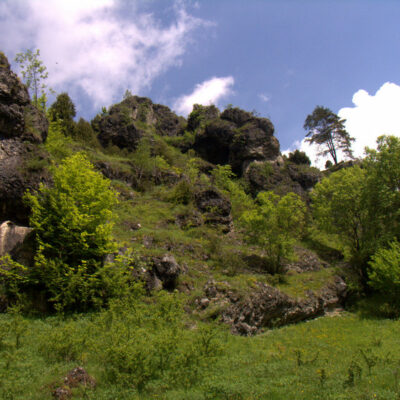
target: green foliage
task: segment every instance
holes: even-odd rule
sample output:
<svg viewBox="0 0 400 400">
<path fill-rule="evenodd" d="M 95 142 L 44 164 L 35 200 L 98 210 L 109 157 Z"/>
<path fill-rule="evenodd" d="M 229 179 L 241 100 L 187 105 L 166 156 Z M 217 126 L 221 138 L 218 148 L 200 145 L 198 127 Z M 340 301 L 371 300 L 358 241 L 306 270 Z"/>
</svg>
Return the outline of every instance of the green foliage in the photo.
<svg viewBox="0 0 400 400">
<path fill-rule="evenodd" d="M 158 155 L 153 157 L 152 154 L 152 149 L 149 138 L 145 137 L 140 140 L 140 141 L 135 151 L 132 156 L 132 161 L 137 181 L 138 188 L 143 190 L 147 187 L 159 180 L 162 173 L 169 170 L 169 165 L 163 157 Z"/>
<path fill-rule="evenodd" d="M 341 150 L 347 157 L 352 157 L 351 144 L 354 140 L 344 128 L 344 124 L 345 120 L 341 119 L 329 109 L 318 105 L 314 110 L 312 114 L 308 115 L 304 124 L 304 128 L 307 132 L 306 136 L 308 137 L 307 141 L 312 144 L 314 143 L 318 145 L 319 149 L 318 155 L 326 156 L 330 154 L 336 166 L 338 162 L 337 155 L 337 150 Z"/>
<path fill-rule="evenodd" d="M 75 127 L 75 137 L 76 139 L 93 147 L 99 147 L 99 143 L 97 139 L 96 135 L 90 123 L 85 120 L 86 119 L 80 118 Z"/>
<path fill-rule="evenodd" d="M 200 105 L 194 103 L 192 112 L 189 114 L 188 119 L 187 129 L 190 131 L 195 131 L 197 128 L 202 127 L 207 120 L 212 119 L 219 116 L 219 112 L 218 108 L 213 105 L 207 106 Z"/>
<path fill-rule="evenodd" d="M 65 158 L 73 154 L 72 147 L 73 142 L 71 137 L 66 137 L 63 133 L 62 127 L 60 122 L 61 121 L 57 120 L 49 123 L 49 127 L 48 136 L 45 145 L 46 150 L 48 151 L 52 159 L 57 162 L 61 161 Z"/>
<path fill-rule="evenodd" d="M 365 247 L 365 225 L 369 217 L 365 205 L 363 194 L 365 183 L 366 171 L 355 165 L 354 167 L 343 169 L 333 173 L 315 186 L 311 194 L 313 212 L 320 229 L 326 232 L 336 234 L 344 247 L 348 250 L 352 258 Z"/>
<path fill-rule="evenodd" d="M 368 272 L 369 280 L 369 284 L 375 289 L 386 294 L 398 303 L 398 299 L 400 294 L 400 244 L 396 240 L 390 243 L 388 248 L 380 248 L 372 257 L 372 259 L 369 264 L 370 268 Z"/>
<path fill-rule="evenodd" d="M 5 296 L 9 303 L 14 302 L 20 299 L 21 295 L 21 288 L 26 285 L 29 281 L 28 274 L 28 269 L 23 265 L 11 259 L 11 257 L 7 254 L 0 258 L 0 286 L 1 290 Z"/>
<path fill-rule="evenodd" d="M 244 189 L 240 183 L 234 180 L 235 176 L 231 169 L 231 165 L 225 165 L 223 166 L 217 165 L 211 172 L 213 182 L 222 192 L 228 196 L 231 202 L 232 208 L 232 214 L 234 219 L 238 219 L 244 211 L 254 208 L 254 203 L 252 199 L 246 194 Z"/>
<path fill-rule="evenodd" d="M 301 165 L 305 164 L 306 165 L 311 165 L 311 161 L 305 152 L 297 150 L 294 150 L 296 151 L 290 153 L 288 157 L 289 161 L 290 161 L 296 164 Z"/>
<path fill-rule="evenodd" d="M 201 380 L 205 367 L 216 361 L 215 357 L 220 354 L 221 346 L 214 327 L 200 328 L 193 332 L 185 330 L 183 325 L 184 317 L 182 307 L 177 295 L 161 292 L 148 302 L 144 302 L 141 292 L 137 291 L 134 295 L 121 300 L 116 300 L 111 303 L 110 308 L 93 321 L 94 346 L 95 350 L 94 354 L 99 363 L 104 366 L 103 375 L 107 382 L 123 385 L 132 384 L 140 393 L 150 384 L 159 380 L 172 387 L 189 387 Z M 96 345 L 101 342 L 101 346 Z"/>
<path fill-rule="evenodd" d="M 90 163 L 83 155 L 79 153 L 65 159 L 59 167 L 55 168 L 53 176 L 53 187 L 47 187 L 41 185 L 37 194 L 27 193 L 26 199 L 32 210 L 30 221 L 31 226 L 35 228 L 37 248 L 37 253 L 35 259 L 35 271 L 38 281 L 45 286 L 52 302 L 59 304 L 61 308 L 76 307 L 92 304 L 96 293 L 100 290 L 97 275 L 104 256 L 114 249 L 111 235 L 114 216 L 112 209 L 117 202 L 116 194 L 110 189 L 110 182 L 94 169 Z"/>
<path fill-rule="evenodd" d="M 363 164 L 363 169 L 357 166 L 343 169 L 331 174 L 315 187 L 311 196 L 313 203 L 314 214 L 321 229 L 327 232 L 335 233 L 348 253 L 353 264 L 359 271 L 364 284 L 368 281 L 367 263 L 375 252 L 380 248 L 384 248 L 397 237 L 400 220 L 400 183 L 400 139 L 390 136 L 383 136 L 378 139 L 378 150 L 367 150 L 367 156 Z"/>
<path fill-rule="evenodd" d="M 400 138 L 392 136 L 380 136 L 377 141 L 377 150 L 367 149 L 367 156 L 364 163 L 367 173 L 367 180 L 365 193 L 366 201 L 366 206 L 368 209 L 371 222 L 369 229 L 370 240 L 373 254 L 380 247 L 385 246 L 399 235 L 400 213 Z"/>
<path fill-rule="evenodd" d="M 72 101 L 68 94 L 65 92 L 58 95 L 55 102 L 51 106 L 48 113 L 50 121 L 59 121 L 62 131 L 65 136 L 69 136 L 76 137 L 76 125 L 73 119 L 76 115 L 76 111 L 75 106 Z"/>
<path fill-rule="evenodd" d="M 241 221 L 246 230 L 245 234 L 249 242 L 263 246 L 268 260 L 269 260 L 271 273 L 277 273 L 280 271 L 281 263 L 283 257 L 290 257 L 293 253 L 293 245 L 298 238 L 301 237 L 305 223 L 306 210 L 305 205 L 299 196 L 293 193 L 290 193 L 281 198 L 272 192 L 260 192 L 256 199 L 257 205 L 255 209 L 244 212 L 241 218 Z"/>
<path fill-rule="evenodd" d="M 38 48 L 35 53 L 28 49 L 25 53 L 18 53 L 15 58 L 15 62 L 20 64 L 21 71 L 24 82 L 32 94 L 34 105 L 39 108 L 40 105 L 45 106 L 46 93 L 45 92 L 46 86 L 45 81 L 48 77 L 47 67 L 45 67 L 40 59 L 40 51 Z"/>
</svg>

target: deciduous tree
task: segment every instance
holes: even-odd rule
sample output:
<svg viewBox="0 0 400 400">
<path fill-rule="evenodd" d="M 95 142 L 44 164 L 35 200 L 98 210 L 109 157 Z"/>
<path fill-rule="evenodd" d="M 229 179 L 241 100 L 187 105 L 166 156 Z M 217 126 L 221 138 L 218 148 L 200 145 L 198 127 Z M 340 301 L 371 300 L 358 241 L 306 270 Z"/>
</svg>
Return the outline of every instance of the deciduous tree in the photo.
<svg viewBox="0 0 400 400">
<path fill-rule="evenodd" d="M 15 62 L 19 63 L 23 80 L 31 93 L 33 101 L 36 107 L 41 107 L 45 108 L 45 104 L 47 99 L 45 90 L 48 86 L 44 83 L 48 77 L 47 67 L 45 67 L 40 59 L 40 50 L 36 48 L 36 51 L 28 50 L 24 53 L 18 53 L 15 58 Z"/>
</svg>

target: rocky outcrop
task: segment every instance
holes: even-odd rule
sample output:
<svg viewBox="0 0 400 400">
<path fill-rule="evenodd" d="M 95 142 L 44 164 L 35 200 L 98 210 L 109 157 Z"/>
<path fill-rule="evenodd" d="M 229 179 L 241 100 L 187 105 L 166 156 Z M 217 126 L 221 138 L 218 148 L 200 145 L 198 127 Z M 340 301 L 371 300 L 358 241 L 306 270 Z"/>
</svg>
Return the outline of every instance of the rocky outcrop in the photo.
<svg viewBox="0 0 400 400">
<path fill-rule="evenodd" d="M 46 154 L 34 144 L 41 143 L 47 138 L 48 123 L 43 113 L 31 104 L 27 88 L 11 70 L 7 58 L 0 51 L 0 221 L 12 220 L 23 224 L 27 223 L 29 211 L 23 202 L 22 197 L 27 189 L 36 190 L 40 182 L 47 181 L 48 176 L 45 170 L 40 166 L 42 161 L 46 158 Z"/>
<path fill-rule="evenodd" d="M 232 227 L 231 204 L 228 198 L 224 197 L 217 189 L 211 187 L 211 188 L 200 189 L 195 193 L 194 198 L 196 207 L 203 215 L 204 223 L 214 225 L 219 225 L 224 232 L 229 232 Z"/>
<path fill-rule="evenodd" d="M 29 209 L 23 200 L 24 193 L 28 190 L 34 191 L 37 190 L 41 182 L 48 183 L 50 179 L 48 171 L 39 163 L 46 160 L 47 155 L 40 150 L 33 144 L 28 142 L 24 142 L 18 138 L 14 139 L 0 139 L 0 221 L 10 220 L 24 225 L 28 223 Z M 38 166 L 34 166 L 31 161 L 39 161 Z"/>
<path fill-rule="evenodd" d="M 28 91 L 25 85 L 19 79 L 16 74 L 11 71 L 9 62 L 3 53 L 0 52 L 0 139 L 18 138 L 29 141 L 39 143 L 43 142 L 47 138 L 48 123 L 43 113 L 31 104 Z"/>
<path fill-rule="evenodd" d="M 98 134 L 98 138 L 100 142 L 104 147 L 111 144 L 117 146 L 122 149 L 125 148 L 131 151 L 135 150 L 140 139 L 145 135 L 146 129 L 153 129 L 154 133 L 165 136 L 175 136 L 183 131 L 184 119 L 176 115 L 167 107 L 163 105 L 153 103 L 150 99 L 136 96 L 129 96 L 121 102 L 112 106 L 106 114 L 96 116 L 92 123 L 92 127 Z"/>
<path fill-rule="evenodd" d="M 316 294 L 310 291 L 304 299 L 295 299 L 273 287 L 259 282 L 256 289 L 245 298 L 240 298 L 230 287 L 228 283 L 218 283 L 214 281 L 208 281 L 204 289 L 206 297 L 198 299 L 197 304 L 202 309 L 218 304 L 222 321 L 230 325 L 233 333 L 243 335 L 252 335 L 265 328 L 280 326 L 314 318 L 342 304 L 347 294 L 347 286 L 343 279 L 336 276 L 333 281 Z"/>
<path fill-rule="evenodd" d="M 270 120 L 255 116 L 251 113 L 242 110 L 238 108 L 229 108 L 220 114 L 218 110 L 213 106 L 206 107 L 200 106 L 196 106 L 189 118 L 188 128 L 196 132 L 194 148 L 201 157 L 215 164 L 230 164 L 233 170 L 237 175 L 241 175 L 252 161 L 259 160 L 263 161 L 268 160 L 275 160 L 280 154 L 279 141 L 273 136 L 274 128 Z"/>
<path fill-rule="evenodd" d="M 249 164 L 244 173 L 244 176 L 249 185 L 249 190 L 254 195 L 261 191 L 268 191 L 272 190 L 280 195 L 284 195 L 292 191 L 300 196 L 305 200 L 308 199 L 307 192 L 319 182 L 322 178 L 322 173 L 316 168 L 305 165 L 299 165 L 285 161 L 282 157 L 278 157 L 275 162 L 261 161 L 255 161 Z"/>
</svg>

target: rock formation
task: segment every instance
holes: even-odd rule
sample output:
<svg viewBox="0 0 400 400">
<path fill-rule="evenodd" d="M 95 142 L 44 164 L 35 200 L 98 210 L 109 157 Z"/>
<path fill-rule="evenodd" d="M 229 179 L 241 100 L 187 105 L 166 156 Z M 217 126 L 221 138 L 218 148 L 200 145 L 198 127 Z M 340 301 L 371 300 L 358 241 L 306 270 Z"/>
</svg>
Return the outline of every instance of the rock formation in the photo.
<svg viewBox="0 0 400 400">
<path fill-rule="evenodd" d="M 231 205 L 229 199 L 223 196 L 217 189 L 211 187 L 198 190 L 195 194 L 195 204 L 197 208 L 203 215 L 204 223 L 214 225 L 219 225 L 225 233 L 226 232 L 230 231 L 232 226 Z"/>
<path fill-rule="evenodd" d="M 9 62 L 3 53 L 0 52 L 0 139 L 18 138 L 22 140 L 39 143 L 43 142 L 47 137 L 48 123 L 43 113 L 31 104 L 28 91 L 25 85 L 19 79 L 16 74 L 11 71 Z"/>
<path fill-rule="evenodd" d="M 206 308 L 213 304 L 219 304 L 222 321 L 230 325 L 233 333 L 243 335 L 252 335 L 258 332 L 263 328 L 269 328 L 297 322 L 321 316 L 330 309 L 341 306 L 347 294 L 347 284 L 337 275 L 333 281 L 317 293 L 308 292 L 306 297 L 302 299 L 295 299 L 275 288 L 266 284 L 258 283 L 258 287 L 245 298 L 241 298 L 232 290 L 227 282 L 218 283 L 214 281 L 207 282 L 204 289 L 206 297 L 197 300 L 200 309 Z"/>
<path fill-rule="evenodd" d="M 0 51 L 0 221 L 9 220 L 26 224 L 28 211 L 22 200 L 23 195 L 27 189 L 35 190 L 40 182 L 48 179 L 46 172 L 41 168 L 30 168 L 28 163 L 32 160 L 41 160 L 47 156 L 39 150 L 35 144 L 44 142 L 47 136 L 48 123 L 43 113 L 31 104 L 26 86 L 22 84 L 18 77 L 11 70 L 7 58 Z"/>
<path fill-rule="evenodd" d="M 112 106 L 106 114 L 96 116 L 92 123 L 93 128 L 98 134 L 98 138 L 101 144 L 105 147 L 111 144 L 131 151 L 135 149 L 139 141 L 144 136 L 147 127 L 153 128 L 155 133 L 165 136 L 174 136 L 183 131 L 184 119 L 176 115 L 166 106 L 153 103 L 150 99 L 136 96 L 129 96 L 121 102 Z"/>
<path fill-rule="evenodd" d="M 213 106 L 206 107 L 200 106 L 195 106 L 188 122 L 188 128 L 196 132 L 194 148 L 199 155 L 203 158 L 214 164 L 230 164 L 234 172 L 238 175 L 242 175 L 250 163 L 256 160 L 264 161 L 269 160 L 275 160 L 280 155 L 279 144 L 278 140 L 273 136 L 274 132 L 274 128 L 271 122 L 266 118 L 260 118 L 238 108 L 229 108 L 220 114 L 218 110 Z"/>
</svg>

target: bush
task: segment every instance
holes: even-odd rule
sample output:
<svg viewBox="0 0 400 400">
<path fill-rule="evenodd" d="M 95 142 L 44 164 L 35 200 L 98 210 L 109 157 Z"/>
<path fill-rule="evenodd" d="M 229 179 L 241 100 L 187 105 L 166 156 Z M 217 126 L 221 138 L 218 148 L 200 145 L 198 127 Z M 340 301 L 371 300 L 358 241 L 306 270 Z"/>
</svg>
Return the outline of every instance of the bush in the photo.
<svg viewBox="0 0 400 400">
<path fill-rule="evenodd" d="M 257 201 L 258 205 L 255 209 L 244 212 L 241 218 L 242 223 L 246 230 L 245 234 L 249 242 L 263 246 L 267 259 L 270 264 L 269 270 L 273 273 L 280 273 L 282 257 L 290 257 L 293 253 L 293 247 L 295 240 L 301 236 L 305 224 L 306 208 L 304 203 L 298 195 L 290 193 L 281 198 L 272 192 L 261 192 L 257 197 Z"/>
<path fill-rule="evenodd" d="M 369 280 L 369 285 L 380 292 L 385 293 L 394 299 L 397 299 L 400 294 L 400 244 L 397 240 L 390 243 L 388 248 L 381 248 L 372 256 L 372 260 L 369 262 L 370 268 L 368 272 Z"/>
<path fill-rule="evenodd" d="M 37 253 L 35 257 L 35 265 L 31 273 L 31 280 L 38 281 L 40 285 L 44 285 L 47 296 L 53 303 L 62 308 L 78 308 L 93 304 L 93 299 L 101 289 L 98 277 L 99 270 L 102 266 L 104 256 L 114 250 L 111 233 L 114 219 L 113 207 L 117 202 L 117 194 L 110 188 L 110 182 L 97 172 L 84 155 L 79 153 L 64 160 L 61 165 L 54 170 L 52 188 L 41 185 L 38 192 L 34 194 L 28 192 L 25 197 L 32 210 L 30 221 L 31 226 L 35 229 L 35 238 L 37 249 Z"/>
</svg>

